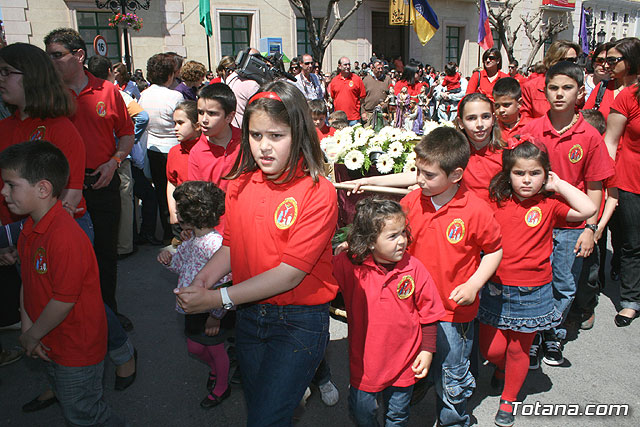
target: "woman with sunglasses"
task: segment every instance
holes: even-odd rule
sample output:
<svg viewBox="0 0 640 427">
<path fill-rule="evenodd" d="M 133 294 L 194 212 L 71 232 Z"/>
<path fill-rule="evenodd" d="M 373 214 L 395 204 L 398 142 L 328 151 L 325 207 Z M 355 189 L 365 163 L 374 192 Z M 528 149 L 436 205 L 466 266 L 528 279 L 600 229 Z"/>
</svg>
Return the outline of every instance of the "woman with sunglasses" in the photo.
<svg viewBox="0 0 640 427">
<path fill-rule="evenodd" d="M 584 82 L 585 88 L 585 99 L 588 100 L 594 89 L 598 86 L 600 82 L 605 81 L 604 85 L 606 86 L 606 82 L 610 79 L 610 75 L 608 71 L 605 67 L 607 50 L 609 46 L 609 43 L 604 43 L 596 46 L 595 50 L 592 53 L 589 61 L 586 66 L 586 73 Z M 585 104 L 585 109 L 587 109 Z"/>
<path fill-rule="evenodd" d="M 619 202 L 616 211 L 621 232 L 620 297 L 621 310 L 615 315 L 614 322 L 619 327 L 629 326 L 634 319 L 640 316 L 640 224 L 637 219 L 640 208 L 640 141 L 640 83 L 637 78 L 640 55 L 640 41 L 627 37 L 615 43 L 607 52 L 607 65 L 615 83 L 621 81 L 620 86 L 614 89 L 614 100 L 608 116 L 605 140 L 610 155 L 616 162 L 615 184 L 619 191 Z M 635 84 L 624 87 L 624 81 L 636 80 Z"/>
<path fill-rule="evenodd" d="M 486 51 L 485 51 L 482 57 L 483 63 L 483 69 L 477 72 L 474 72 L 467 86 L 466 94 L 475 93 L 477 92 L 485 95 L 493 102 L 492 94 L 495 83 L 501 78 L 508 77 L 509 75 L 501 71 L 502 63 L 502 56 L 498 48 L 492 48 Z"/>
<path fill-rule="evenodd" d="M 523 117 L 537 118 L 546 114 L 550 107 L 544 93 L 545 83 L 545 75 L 541 76 L 529 81 L 522 85 L 522 100 L 520 112 Z M 544 67 L 547 69 L 561 61 L 568 61 L 576 63 L 580 54 L 582 53 L 580 46 L 576 43 L 564 40 L 557 40 L 551 44 L 543 60 Z M 578 102 L 582 105 L 582 100 Z"/>
</svg>

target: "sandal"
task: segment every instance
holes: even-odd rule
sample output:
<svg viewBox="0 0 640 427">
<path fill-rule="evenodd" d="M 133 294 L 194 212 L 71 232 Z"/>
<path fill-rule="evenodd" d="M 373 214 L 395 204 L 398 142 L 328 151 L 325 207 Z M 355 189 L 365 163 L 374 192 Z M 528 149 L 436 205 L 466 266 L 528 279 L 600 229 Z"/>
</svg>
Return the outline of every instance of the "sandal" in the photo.
<svg viewBox="0 0 640 427">
<path fill-rule="evenodd" d="M 231 389 L 229 386 L 226 391 L 221 395 L 217 396 L 212 392 L 200 402 L 200 406 L 205 409 L 210 409 L 220 404 L 223 400 L 227 399 L 230 395 Z"/>
<path fill-rule="evenodd" d="M 501 409 L 497 411 L 494 422 L 497 426 L 502 427 L 512 427 L 515 421 L 515 418 L 513 414 L 513 402 L 506 401 L 501 399 L 500 402 L 500 406 L 505 405 L 509 405 L 512 407 L 512 411 L 508 412 Z"/>
</svg>

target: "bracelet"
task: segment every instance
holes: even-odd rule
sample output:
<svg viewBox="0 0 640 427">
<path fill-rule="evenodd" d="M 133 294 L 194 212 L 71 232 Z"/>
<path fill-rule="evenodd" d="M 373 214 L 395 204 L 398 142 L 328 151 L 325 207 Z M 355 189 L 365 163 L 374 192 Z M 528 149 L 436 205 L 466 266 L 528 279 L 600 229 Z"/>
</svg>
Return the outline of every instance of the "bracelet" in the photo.
<svg viewBox="0 0 640 427">
<path fill-rule="evenodd" d="M 123 159 L 120 159 L 117 155 L 116 157 L 115 155 L 110 158 L 114 160 L 115 160 L 117 164 L 117 168 L 119 168 L 121 164 L 122 160 Z"/>
<path fill-rule="evenodd" d="M 594 232 L 594 233 L 597 232 L 598 228 L 598 225 L 596 224 L 585 224 L 585 229 L 588 229 Z"/>
</svg>

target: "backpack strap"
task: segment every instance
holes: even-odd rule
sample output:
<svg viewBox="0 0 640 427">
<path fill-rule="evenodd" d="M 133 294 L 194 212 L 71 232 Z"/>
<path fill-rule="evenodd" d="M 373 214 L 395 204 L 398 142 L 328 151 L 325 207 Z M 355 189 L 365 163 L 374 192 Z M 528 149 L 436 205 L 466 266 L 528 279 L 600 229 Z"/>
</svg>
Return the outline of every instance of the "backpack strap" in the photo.
<svg viewBox="0 0 640 427">
<path fill-rule="evenodd" d="M 608 83 L 608 81 L 604 80 L 599 83 L 599 86 L 595 101 L 595 104 L 593 109 L 598 110 L 603 99 Z"/>
</svg>

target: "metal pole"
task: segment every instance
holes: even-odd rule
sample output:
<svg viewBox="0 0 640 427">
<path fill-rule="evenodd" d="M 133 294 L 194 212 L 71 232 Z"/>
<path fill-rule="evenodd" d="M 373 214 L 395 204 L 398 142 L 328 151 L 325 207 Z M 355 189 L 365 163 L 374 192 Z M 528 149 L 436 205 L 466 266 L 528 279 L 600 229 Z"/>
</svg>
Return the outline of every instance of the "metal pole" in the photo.
<svg viewBox="0 0 640 427">
<path fill-rule="evenodd" d="M 129 43 L 128 30 L 127 26 L 124 26 L 123 30 L 125 55 L 124 56 L 124 63 L 128 72 L 131 73 L 131 60 L 129 47 Z M 121 8 L 123 14 L 126 15 L 126 0 L 120 0 Z"/>
<path fill-rule="evenodd" d="M 212 71 L 211 63 L 210 44 L 209 37 L 207 34 L 206 37 L 207 48 L 208 66 L 208 71 Z M 205 33 L 206 35 L 206 31 L 205 29 Z"/>
</svg>

